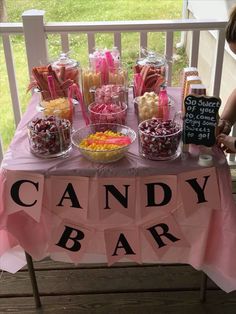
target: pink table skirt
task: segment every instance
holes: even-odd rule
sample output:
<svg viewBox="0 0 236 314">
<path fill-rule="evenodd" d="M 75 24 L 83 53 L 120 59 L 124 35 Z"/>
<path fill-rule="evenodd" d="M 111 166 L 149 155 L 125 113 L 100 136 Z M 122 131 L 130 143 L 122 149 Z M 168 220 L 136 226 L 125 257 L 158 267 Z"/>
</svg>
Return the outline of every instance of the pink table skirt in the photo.
<svg viewBox="0 0 236 314">
<path fill-rule="evenodd" d="M 235 264 L 236 254 L 234 248 L 236 241 L 236 211 L 232 195 L 230 171 L 223 155 L 217 148 L 212 149 L 214 163 L 212 168 L 199 167 L 196 157 L 190 155 L 167 162 L 157 162 L 145 160 L 139 156 L 137 139 L 125 158 L 113 164 L 103 165 L 90 162 L 84 159 L 76 149 L 72 150 L 68 158 L 61 158 L 50 160 L 44 160 L 34 157 L 29 150 L 26 128 L 27 123 L 36 113 L 37 95 L 34 95 L 17 129 L 13 140 L 3 160 L 0 180 L 0 216 L 0 268 L 10 272 L 15 272 L 25 265 L 24 249 L 35 259 L 39 260 L 49 256 L 55 260 L 77 263 L 93 263 L 104 262 L 110 264 L 116 261 L 135 261 L 139 263 L 188 263 L 197 269 L 201 269 L 224 290 L 228 292 L 236 289 L 236 271 Z M 108 192 L 111 204 L 115 204 L 108 216 L 101 206 L 104 199 L 101 188 L 108 185 L 117 187 L 123 194 L 123 201 L 128 200 L 124 196 L 124 185 L 129 192 L 128 212 L 124 211 L 116 200 L 112 191 Z M 63 195 L 63 184 L 68 187 L 68 181 L 73 187 L 73 192 L 77 192 L 83 211 L 73 207 L 69 201 L 63 208 L 56 207 L 55 199 Z M 150 205 L 145 206 L 145 191 L 152 193 L 154 185 L 163 188 L 163 204 L 165 199 L 165 189 L 170 188 L 172 193 L 168 203 L 162 206 Z M 37 206 L 30 208 L 14 203 L 12 194 L 14 182 L 19 182 L 20 178 L 34 183 L 27 189 L 17 190 L 19 198 L 24 199 L 29 203 L 33 196 L 38 201 Z M 131 101 L 128 113 L 128 125 L 137 131 L 137 121 Z M 178 89 L 172 88 L 169 92 L 179 104 L 180 93 Z M 199 202 L 199 194 L 195 193 L 200 188 L 206 199 Z M 79 119 L 75 128 L 83 127 L 83 123 L 78 112 Z M 188 185 L 189 180 L 195 182 L 198 187 Z M 197 198 L 192 196 L 187 192 L 189 188 Z M 69 198 L 65 193 L 63 203 Z M 150 212 L 146 207 L 150 206 Z"/>
</svg>

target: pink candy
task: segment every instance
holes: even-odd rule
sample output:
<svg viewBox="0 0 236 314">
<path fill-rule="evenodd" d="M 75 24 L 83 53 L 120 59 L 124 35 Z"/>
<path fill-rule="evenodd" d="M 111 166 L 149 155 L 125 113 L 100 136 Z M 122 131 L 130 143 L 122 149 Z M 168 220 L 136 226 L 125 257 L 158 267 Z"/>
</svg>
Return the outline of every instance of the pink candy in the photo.
<svg viewBox="0 0 236 314">
<path fill-rule="evenodd" d="M 54 157 L 62 155 L 70 149 L 71 145 L 71 125 L 69 120 L 64 119 L 60 119 L 54 116 L 47 116 L 49 117 L 36 118 L 29 123 L 28 128 L 29 139 L 30 149 L 32 153 L 38 156 L 43 157 Z"/>
<path fill-rule="evenodd" d="M 95 124 L 98 123 L 108 123 L 125 124 L 127 111 L 127 105 L 124 103 L 118 103 L 120 104 L 112 103 L 107 103 L 109 104 L 103 103 L 93 103 L 89 106 L 88 111 L 89 109 L 91 123 Z"/>
<path fill-rule="evenodd" d="M 181 136 L 181 130 L 180 126 L 176 123 L 170 120 L 166 121 L 163 121 L 159 119 L 153 118 L 154 119 L 147 120 L 143 122 L 139 125 L 140 145 L 140 154 L 149 159 L 158 160 L 166 160 L 171 159 L 176 157 L 178 148 L 180 142 Z"/>
<path fill-rule="evenodd" d="M 103 85 L 101 88 L 97 88 L 95 92 L 95 102 L 98 103 L 111 103 L 115 100 L 117 100 L 123 102 L 125 101 L 125 91 L 123 86 L 119 85 Z"/>
</svg>

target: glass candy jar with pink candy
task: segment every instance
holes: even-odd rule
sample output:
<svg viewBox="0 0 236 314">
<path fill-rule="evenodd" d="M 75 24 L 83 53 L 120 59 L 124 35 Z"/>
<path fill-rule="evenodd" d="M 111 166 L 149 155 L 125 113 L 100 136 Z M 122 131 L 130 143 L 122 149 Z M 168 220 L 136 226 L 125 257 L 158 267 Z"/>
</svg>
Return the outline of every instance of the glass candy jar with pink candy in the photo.
<svg viewBox="0 0 236 314">
<path fill-rule="evenodd" d="M 89 115 L 91 124 L 106 123 L 112 123 L 125 125 L 126 123 L 127 109 L 127 105 L 125 102 L 105 103 L 93 102 L 95 103 L 90 104 L 88 108 Z"/>
</svg>

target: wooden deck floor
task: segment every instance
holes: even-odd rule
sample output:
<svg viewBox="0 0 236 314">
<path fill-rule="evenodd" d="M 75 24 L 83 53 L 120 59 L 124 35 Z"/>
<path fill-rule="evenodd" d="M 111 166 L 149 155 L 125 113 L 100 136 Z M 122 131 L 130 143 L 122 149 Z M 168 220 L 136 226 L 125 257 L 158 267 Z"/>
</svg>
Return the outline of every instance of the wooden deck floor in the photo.
<svg viewBox="0 0 236 314">
<path fill-rule="evenodd" d="M 3 273 L 0 283 L 0 313 L 51 313 L 55 314 L 64 313 L 93 314 L 166 314 L 172 313 L 179 314 L 185 313 L 190 314 L 236 314 L 236 292 L 226 293 L 218 289 L 212 281 L 208 279 L 207 299 L 205 303 L 201 305 L 199 290 L 202 273 L 195 270 L 191 266 L 179 265 L 161 266 L 157 265 L 139 266 L 121 265 L 109 268 L 99 265 L 92 267 L 77 268 L 72 265 L 45 260 L 35 263 L 35 267 L 42 304 L 42 308 L 36 311 L 30 281 L 27 268 L 14 275 Z"/>
<path fill-rule="evenodd" d="M 236 291 L 228 294 L 222 291 L 209 279 L 207 286 L 207 301 L 202 305 L 200 301 L 200 288 L 202 273 L 195 270 L 190 266 L 184 265 L 168 265 L 163 266 L 157 265 L 139 266 L 119 264 L 109 268 L 105 266 L 97 265 L 80 268 L 67 264 L 46 260 L 34 263 L 42 305 L 42 308 L 37 310 L 35 307 L 30 280 L 27 268 L 13 275 L 4 272 L 1 276 L 0 283 L 0 314 L 7 313 L 20 313 L 24 314 L 35 313 L 49 313 L 58 314 L 62 313 L 79 314 L 200 314 L 236 314 Z M 233 182 L 233 192 L 236 193 L 236 182 Z"/>
</svg>

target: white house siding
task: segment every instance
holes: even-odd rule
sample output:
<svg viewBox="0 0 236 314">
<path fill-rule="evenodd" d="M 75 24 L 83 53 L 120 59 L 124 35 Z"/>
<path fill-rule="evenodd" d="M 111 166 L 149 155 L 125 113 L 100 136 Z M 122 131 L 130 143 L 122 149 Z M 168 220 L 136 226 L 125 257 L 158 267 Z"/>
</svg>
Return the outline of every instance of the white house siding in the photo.
<svg viewBox="0 0 236 314">
<path fill-rule="evenodd" d="M 227 20 L 232 6 L 236 4 L 236 1 L 226 0 L 228 1 L 220 0 L 188 0 L 188 14 L 189 18 L 206 19 L 211 19 L 216 18 L 220 20 Z M 214 32 L 208 32 L 202 31 L 200 38 L 199 52 L 198 69 L 203 82 L 207 87 L 209 95 L 211 95 L 212 87 L 212 80 L 213 76 L 212 74 L 216 41 Z M 222 101 L 222 109 L 228 97 L 232 90 L 236 88 L 236 56 L 232 54 L 227 45 L 226 46 L 223 67 L 221 87 L 220 94 Z M 188 33 L 186 39 L 186 51 L 189 56 L 189 49 L 191 41 L 191 35 L 192 34 Z"/>
</svg>

